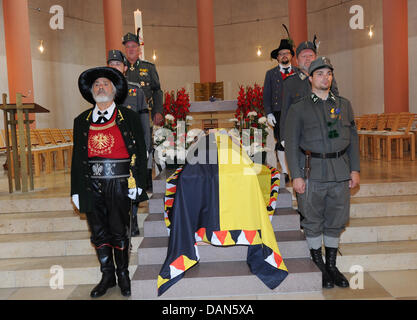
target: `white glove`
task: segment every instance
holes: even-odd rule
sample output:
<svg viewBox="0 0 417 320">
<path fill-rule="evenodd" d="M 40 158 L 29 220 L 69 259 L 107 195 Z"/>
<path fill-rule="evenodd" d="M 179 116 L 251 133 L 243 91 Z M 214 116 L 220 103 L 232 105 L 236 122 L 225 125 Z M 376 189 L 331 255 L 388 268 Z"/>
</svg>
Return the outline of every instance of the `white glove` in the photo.
<svg viewBox="0 0 417 320">
<path fill-rule="evenodd" d="M 274 127 L 276 123 L 276 120 L 273 114 L 271 113 L 267 115 L 267 120 L 270 125 L 270 126 Z"/>
<path fill-rule="evenodd" d="M 282 141 L 281 142 L 282 147 L 286 148 L 285 147 L 285 141 L 284 140 Z"/>
<path fill-rule="evenodd" d="M 141 195 L 142 191 L 142 189 L 140 188 L 132 188 L 128 190 L 128 197 L 133 200 L 136 200 L 137 195 Z"/>
<path fill-rule="evenodd" d="M 75 205 L 78 210 L 79 210 L 79 196 L 78 194 L 74 194 L 73 196 L 72 194 L 72 201 L 74 205 Z"/>
</svg>

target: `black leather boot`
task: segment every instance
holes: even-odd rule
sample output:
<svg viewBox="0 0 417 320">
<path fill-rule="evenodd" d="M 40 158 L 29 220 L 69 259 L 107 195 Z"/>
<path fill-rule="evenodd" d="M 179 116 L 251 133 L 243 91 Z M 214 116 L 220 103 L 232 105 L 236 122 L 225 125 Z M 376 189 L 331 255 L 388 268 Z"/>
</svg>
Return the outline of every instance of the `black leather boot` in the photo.
<svg viewBox="0 0 417 320">
<path fill-rule="evenodd" d="M 132 207 L 132 215 L 133 215 L 132 219 L 131 236 L 134 237 L 139 236 L 140 232 L 138 227 L 137 216 L 138 204 L 133 204 Z"/>
<path fill-rule="evenodd" d="M 118 280 L 118 286 L 119 286 L 121 290 L 121 294 L 126 297 L 130 296 L 131 294 L 131 285 L 130 281 L 128 268 L 129 262 L 129 254 L 127 246 L 124 250 L 120 250 L 116 249 L 114 251 L 115 256 L 115 260 L 117 268 L 116 272 Z"/>
<path fill-rule="evenodd" d="M 326 270 L 326 266 L 323 261 L 322 254 L 322 249 L 320 248 L 318 249 L 310 249 L 310 253 L 313 261 L 315 263 L 322 273 L 322 287 L 328 289 L 332 288 L 334 287 L 334 283 L 332 279 Z"/>
<path fill-rule="evenodd" d="M 102 248 L 98 248 L 96 251 L 100 264 L 100 269 L 102 273 L 102 278 L 98 285 L 94 287 L 90 294 L 91 298 L 97 298 L 102 296 L 106 293 L 108 289 L 114 287 L 116 284 L 115 270 L 113 258 L 113 248 L 108 246 L 103 246 Z"/>
<path fill-rule="evenodd" d="M 338 270 L 336 266 L 337 248 L 331 248 L 327 247 L 325 248 L 326 254 L 325 252 L 326 258 L 326 269 L 328 273 L 333 280 L 333 281 L 336 286 L 344 288 L 349 287 L 349 283 L 348 281 L 342 273 Z"/>
</svg>

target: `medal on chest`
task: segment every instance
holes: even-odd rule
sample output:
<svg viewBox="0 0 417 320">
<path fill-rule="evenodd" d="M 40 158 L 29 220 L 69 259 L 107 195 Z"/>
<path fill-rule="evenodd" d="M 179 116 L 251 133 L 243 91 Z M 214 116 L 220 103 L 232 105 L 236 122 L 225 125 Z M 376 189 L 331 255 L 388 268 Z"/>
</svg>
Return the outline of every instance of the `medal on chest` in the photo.
<svg viewBox="0 0 417 320">
<path fill-rule="evenodd" d="M 139 71 L 140 71 L 139 74 L 141 77 L 148 76 L 148 69 L 144 68 L 140 68 Z"/>
<path fill-rule="evenodd" d="M 137 96 L 137 89 L 129 89 L 129 96 Z"/>
<path fill-rule="evenodd" d="M 339 119 L 339 121 L 341 117 L 340 114 L 340 108 L 336 107 L 332 107 L 334 108 L 331 108 L 330 113 L 330 118 L 333 119 Z"/>
<path fill-rule="evenodd" d="M 327 124 L 329 128 L 329 132 L 328 137 L 331 139 L 339 137 L 339 133 L 338 132 L 334 127 L 337 122 L 337 121 L 341 119 L 341 111 L 339 107 L 332 107 L 330 111 L 330 119 L 334 120 L 327 123 Z"/>
</svg>

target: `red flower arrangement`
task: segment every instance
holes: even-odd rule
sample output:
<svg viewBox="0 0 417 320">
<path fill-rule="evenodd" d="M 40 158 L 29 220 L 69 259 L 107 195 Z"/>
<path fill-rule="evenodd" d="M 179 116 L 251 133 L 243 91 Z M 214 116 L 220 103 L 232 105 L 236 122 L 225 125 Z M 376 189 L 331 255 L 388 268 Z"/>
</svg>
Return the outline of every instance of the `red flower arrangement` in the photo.
<svg viewBox="0 0 417 320">
<path fill-rule="evenodd" d="M 258 126 L 257 121 L 255 122 L 252 120 L 261 118 L 264 116 L 263 97 L 263 90 L 264 88 L 255 83 L 254 87 L 248 86 L 244 90 L 243 86 L 240 86 L 239 95 L 237 99 L 238 101 L 238 106 L 235 113 L 235 117 L 240 125 L 241 128 L 248 128 L 252 127 L 257 128 Z"/>
<path fill-rule="evenodd" d="M 190 99 L 184 88 L 176 92 L 176 98 L 174 91 L 168 92 L 165 93 L 165 101 L 163 105 L 163 110 L 165 116 L 169 114 L 175 118 L 175 122 L 178 120 L 185 120 L 187 115 L 189 112 L 190 103 Z"/>
<path fill-rule="evenodd" d="M 235 122 L 235 127 L 239 132 L 244 149 L 247 149 L 249 155 L 252 155 L 260 150 L 265 151 L 266 139 L 268 135 L 267 128 L 267 121 L 265 114 L 263 103 L 263 92 L 264 88 L 255 83 L 254 87 L 248 86 L 245 88 L 241 85 L 238 96 L 237 108 L 235 112 L 235 119 L 230 120 Z M 262 130 L 262 141 L 261 145 L 254 144 L 255 129 Z M 245 146 L 244 139 L 246 143 L 249 142 L 251 146 Z M 247 130 L 243 131 L 245 129 L 249 129 L 249 138 Z M 255 150 L 248 150 L 253 149 Z"/>
</svg>

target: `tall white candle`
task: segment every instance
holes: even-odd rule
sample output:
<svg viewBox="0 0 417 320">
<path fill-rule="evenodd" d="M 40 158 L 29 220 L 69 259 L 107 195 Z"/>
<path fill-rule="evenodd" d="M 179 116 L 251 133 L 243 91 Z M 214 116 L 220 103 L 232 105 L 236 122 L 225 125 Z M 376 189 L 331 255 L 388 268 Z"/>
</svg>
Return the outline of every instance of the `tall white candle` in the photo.
<svg viewBox="0 0 417 320">
<path fill-rule="evenodd" d="M 144 44 L 143 46 L 144 41 L 143 36 L 143 30 L 142 17 L 142 13 L 138 8 L 135 12 L 134 10 L 135 31 L 135 34 L 137 34 L 138 27 L 139 29 L 140 27 L 139 37 L 139 41 L 141 45 L 140 50 L 141 48 L 140 56 L 138 57 L 142 60 L 146 59 L 145 58 L 144 49 Z"/>
</svg>

